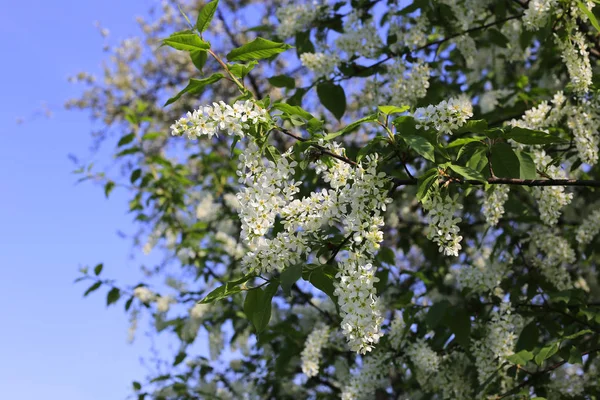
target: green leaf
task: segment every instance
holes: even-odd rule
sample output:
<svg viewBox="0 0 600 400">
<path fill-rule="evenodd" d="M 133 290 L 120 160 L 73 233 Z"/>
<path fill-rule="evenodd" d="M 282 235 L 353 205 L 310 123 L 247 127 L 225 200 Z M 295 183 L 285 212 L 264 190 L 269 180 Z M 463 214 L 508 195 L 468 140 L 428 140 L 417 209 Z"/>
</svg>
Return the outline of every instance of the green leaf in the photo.
<svg viewBox="0 0 600 400">
<path fill-rule="evenodd" d="M 248 318 L 256 329 L 257 333 L 261 333 L 265 329 L 269 322 L 271 317 L 271 305 L 272 299 L 277 290 L 279 283 L 277 282 L 271 282 L 264 291 L 260 288 L 257 288 L 249 290 L 243 305 L 244 311 Z"/>
<path fill-rule="evenodd" d="M 97 277 L 102 271 L 103 269 L 103 263 L 102 263 L 95 265 L 94 272 Z"/>
<path fill-rule="evenodd" d="M 286 296 L 290 296 L 290 292 L 292 287 L 298 279 L 300 279 L 302 275 L 302 270 L 303 268 L 301 264 L 297 264 L 288 267 L 284 269 L 280 276 L 281 286 L 283 291 Z"/>
<path fill-rule="evenodd" d="M 443 323 L 445 318 L 446 313 L 451 305 L 447 300 L 443 300 L 436 303 L 431 306 L 425 318 L 426 324 L 432 329 L 434 329 Z"/>
<path fill-rule="evenodd" d="M 111 181 L 108 181 L 105 185 L 104 190 L 105 196 L 107 199 L 115 186 L 115 182 Z"/>
<path fill-rule="evenodd" d="M 272 86 L 280 88 L 284 87 L 290 89 L 296 88 L 295 87 L 295 79 L 291 77 L 284 75 L 277 75 L 267 79 Z"/>
<path fill-rule="evenodd" d="M 503 178 L 520 178 L 520 163 L 519 159 L 509 144 L 505 143 L 496 143 L 491 150 L 491 163 L 495 176 Z"/>
<path fill-rule="evenodd" d="M 326 294 L 332 299 L 335 304 L 337 304 L 336 296 L 334 294 L 335 289 L 334 284 L 334 271 L 328 270 L 327 267 L 319 267 L 309 271 L 303 271 L 303 279 L 309 281 L 312 285 Z"/>
<path fill-rule="evenodd" d="M 577 4 L 579 8 L 588 18 L 595 29 L 599 32 L 600 32 L 600 25 L 597 20 L 594 14 L 579 0 L 577 0 Z"/>
<path fill-rule="evenodd" d="M 133 132 L 122 137 L 119 141 L 117 145 L 119 147 L 123 146 L 130 143 L 135 139 L 135 135 Z"/>
<path fill-rule="evenodd" d="M 134 390 L 137 391 L 141 390 L 141 384 L 139 382 L 135 381 L 133 381 L 132 384 Z"/>
<path fill-rule="evenodd" d="M 518 127 L 514 127 L 504 136 L 522 144 L 535 145 L 542 145 L 558 143 L 565 143 L 565 140 L 545 132 L 533 130 Z"/>
<path fill-rule="evenodd" d="M 445 323 L 455 335 L 455 339 L 465 350 L 469 349 L 470 342 L 471 324 L 469 316 L 464 309 L 464 308 L 456 306 L 451 308 L 446 312 Z"/>
<path fill-rule="evenodd" d="M 534 321 L 525 326 L 525 327 L 521 333 L 517 342 L 516 347 L 517 350 L 528 350 L 530 351 L 537 347 L 539 339 L 539 330 L 535 321 Z"/>
<path fill-rule="evenodd" d="M 142 140 L 154 140 L 164 136 L 162 132 L 150 132 L 148 133 L 147 133 L 142 136 Z"/>
<path fill-rule="evenodd" d="M 310 31 L 305 32 L 300 32 L 296 34 L 295 40 L 296 50 L 298 58 L 299 58 L 301 54 L 306 53 L 314 53 L 315 49 L 314 45 L 310 39 Z"/>
<path fill-rule="evenodd" d="M 532 352 L 527 350 L 521 350 L 519 352 L 507 357 L 507 360 L 513 364 L 516 365 L 524 366 L 525 365 L 534 358 Z"/>
<path fill-rule="evenodd" d="M 314 116 L 299 106 L 292 105 L 285 103 L 275 103 L 272 108 L 283 112 L 287 117 L 297 115 L 306 120 L 310 120 L 315 118 Z"/>
<path fill-rule="evenodd" d="M 317 92 L 319 99 L 324 107 L 330 111 L 339 121 L 344 114 L 346 109 L 346 96 L 343 88 L 340 86 L 330 82 L 325 82 L 317 85 Z"/>
<path fill-rule="evenodd" d="M 185 31 L 179 32 L 173 34 L 169 37 L 163 40 L 163 45 L 167 45 L 178 50 L 186 51 L 190 51 L 206 50 L 210 48 L 209 44 L 201 39 L 197 34 L 190 31 Z"/>
<path fill-rule="evenodd" d="M 546 346 L 539 350 L 539 351 L 535 356 L 535 361 L 537 365 L 541 366 L 545 360 L 551 357 L 555 354 L 557 353 L 559 347 L 559 343 L 553 343 L 547 346 Z"/>
<path fill-rule="evenodd" d="M 516 156 L 519 160 L 519 166 L 520 170 L 519 177 L 522 179 L 536 179 L 537 177 L 536 167 L 533 159 L 530 154 L 522 151 L 515 151 Z"/>
<path fill-rule="evenodd" d="M 202 300 L 199 302 L 202 304 L 212 303 L 242 291 L 240 285 L 248 281 L 257 275 L 249 274 L 239 279 L 234 281 L 228 282 L 212 291 Z"/>
<path fill-rule="evenodd" d="M 199 94 L 203 92 L 205 86 L 209 85 L 218 81 L 224 77 L 221 73 L 216 73 L 207 78 L 201 79 L 194 79 L 192 78 L 187 86 L 175 96 L 168 100 L 165 104 L 165 107 L 173 103 L 179 99 L 182 95 L 188 93 L 194 95 Z"/>
<path fill-rule="evenodd" d="M 594 332 L 589 329 L 585 329 L 577 332 L 573 334 L 561 337 L 562 340 L 571 340 L 584 335 L 593 333 Z"/>
<path fill-rule="evenodd" d="M 377 120 L 377 114 L 372 114 L 355 121 L 348 125 L 341 130 L 333 133 L 327 134 L 324 138 L 324 140 L 328 141 L 333 139 L 339 136 L 350 132 L 362 124 L 366 122 L 372 122 Z"/>
<path fill-rule="evenodd" d="M 187 355 L 185 352 L 181 351 L 176 356 L 173 363 L 173 366 L 176 366 L 181 363 L 185 359 Z"/>
<path fill-rule="evenodd" d="M 229 71 L 235 76 L 242 79 L 246 77 L 255 67 L 259 63 L 256 61 L 250 61 L 250 62 L 243 64 L 233 64 L 228 66 Z"/>
<path fill-rule="evenodd" d="M 117 287 L 113 288 L 107 293 L 107 306 L 109 306 L 114 303 L 115 303 L 119 300 L 120 296 L 120 291 Z"/>
<path fill-rule="evenodd" d="M 571 346 L 570 350 L 569 351 L 569 356 L 567 360 L 568 363 L 573 364 L 583 364 L 582 355 L 581 351 L 574 346 Z"/>
<path fill-rule="evenodd" d="M 190 51 L 190 57 L 192 62 L 196 68 L 201 72 L 207 60 L 208 56 L 208 55 L 207 51 L 201 50 Z"/>
<path fill-rule="evenodd" d="M 253 41 L 233 50 L 227 54 L 227 59 L 230 61 L 248 61 L 269 58 L 293 47 L 284 43 L 274 42 L 258 37 Z"/>
<path fill-rule="evenodd" d="M 99 281 L 89 287 L 84 293 L 84 297 L 91 293 L 92 292 L 96 290 L 100 287 L 102 283 Z"/>
<path fill-rule="evenodd" d="M 469 120 L 461 127 L 456 131 L 457 134 L 468 133 L 482 133 L 488 129 L 488 125 L 487 121 L 483 120 Z"/>
<path fill-rule="evenodd" d="M 402 113 L 410 109 L 410 107 L 408 106 L 397 107 L 397 106 L 386 105 L 384 106 L 378 106 L 379 111 L 383 113 L 383 114 L 390 115 L 396 113 Z"/>
<path fill-rule="evenodd" d="M 417 199 L 421 202 L 425 201 L 429 198 L 429 193 L 435 181 L 438 177 L 438 168 L 431 168 L 422 175 L 417 179 Z"/>
<path fill-rule="evenodd" d="M 142 172 L 141 169 L 137 168 L 139 169 L 134 170 L 131 175 L 130 178 L 130 182 L 133 184 L 136 180 L 140 178 Z"/>
<path fill-rule="evenodd" d="M 470 143 L 477 142 L 479 145 L 484 146 L 483 142 L 481 141 L 485 139 L 485 137 L 479 136 L 478 137 L 460 138 L 456 140 L 453 141 L 446 146 L 446 148 L 451 148 L 465 145 Z"/>
<path fill-rule="evenodd" d="M 218 0 L 214 0 L 207 3 L 202 7 L 197 18 L 196 27 L 200 33 L 204 32 L 209 26 L 213 18 L 217 8 L 218 4 Z"/>
<path fill-rule="evenodd" d="M 460 175 L 464 178 L 468 180 L 473 180 L 482 182 L 486 182 L 485 178 L 481 173 L 470 168 L 452 164 L 448 166 L 451 169 L 455 172 Z"/>
<path fill-rule="evenodd" d="M 434 146 L 425 138 L 421 136 L 408 134 L 402 134 L 401 136 L 412 149 L 420 155 L 426 159 L 430 161 L 435 162 Z"/>
</svg>

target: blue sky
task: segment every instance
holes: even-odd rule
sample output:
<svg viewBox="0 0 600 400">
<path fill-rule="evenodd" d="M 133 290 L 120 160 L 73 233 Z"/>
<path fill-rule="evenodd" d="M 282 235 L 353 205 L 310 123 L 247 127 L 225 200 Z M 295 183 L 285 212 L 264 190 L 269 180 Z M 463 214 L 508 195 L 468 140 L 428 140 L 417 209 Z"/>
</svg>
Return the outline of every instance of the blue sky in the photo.
<svg viewBox="0 0 600 400">
<path fill-rule="evenodd" d="M 0 298 L 4 306 L 0 308 L 0 390 L 2 397 L 22 400 L 55 399 L 122 399 L 131 393 L 131 380 L 143 377 L 146 371 L 138 359 L 149 346 L 142 334 L 132 346 L 126 342 L 128 322 L 121 305 L 106 310 L 103 295 L 81 298 L 86 286 L 73 284 L 80 266 L 105 262 L 104 274 L 134 283 L 138 277 L 136 261 L 130 259 L 130 242 L 117 237 L 117 230 L 132 232 L 131 218 L 126 214 L 126 197 L 116 190 L 110 200 L 106 200 L 100 188 L 89 184 L 76 185 L 68 154 L 89 155 L 91 123 L 85 113 L 65 111 L 62 107 L 65 100 L 77 94 L 81 87 L 67 83 L 67 77 L 81 70 L 99 72 L 103 57 L 102 46 L 104 42 L 92 23 L 97 20 L 110 29 L 112 41 L 138 32 L 134 17 L 145 13 L 154 0 L 89 0 L 81 1 L 55 0 L 0 1 L 0 43 L 3 53 L 0 65 L 0 196 Z M 54 113 L 53 118 L 31 117 L 45 101 Z M 17 117 L 25 117 L 26 123 L 16 124 Z M 108 164 L 108 159 L 100 159 L 100 164 Z"/>
</svg>

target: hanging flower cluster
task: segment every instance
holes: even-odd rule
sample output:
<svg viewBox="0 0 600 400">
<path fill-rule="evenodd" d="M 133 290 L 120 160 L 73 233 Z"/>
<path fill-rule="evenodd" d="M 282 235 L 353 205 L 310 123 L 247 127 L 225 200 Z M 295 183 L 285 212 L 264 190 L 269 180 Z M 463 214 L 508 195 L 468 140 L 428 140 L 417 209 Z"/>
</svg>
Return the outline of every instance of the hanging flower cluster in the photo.
<svg viewBox="0 0 600 400">
<path fill-rule="evenodd" d="M 458 195 L 451 197 L 437 193 L 423 203 L 423 207 L 427 212 L 427 218 L 429 223 L 428 232 L 428 238 L 438 244 L 440 252 L 447 256 L 453 256 L 457 257 L 462 247 L 460 243 L 463 237 L 459 235 L 460 229 L 457 224 L 463 220 L 459 217 L 454 217 L 458 210 L 462 209 L 462 205 L 458 200 Z"/>
<path fill-rule="evenodd" d="M 507 185 L 497 185 L 491 187 L 485 191 L 485 196 L 482 210 L 487 222 L 491 226 L 496 226 L 504 213 L 504 204 L 508 199 L 508 195 L 511 188 Z"/>
<path fill-rule="evenodd" d="M 317 78 L 325 77 L 329 77 L 335 70 L 340 61 L 337 55 L 333 54 L 326 54 L 321 52 L 317 53 L 307 53 L 309 52 L 300 54 L 300 60 L 303 66 L 304 66 L 313 72 Z"/>
<path fill-rule="evenodd" d="M 318 326 L 310 333 L 306 340 L 304 349 L 301 354 L 302 364 L 301 368 L 304 374 L 309 378 L 317 375 L 319 370 L 319 364 L 323 347 L 325 346 L 329 338 L 330 330 L 328 326 Z"/>
<path fill-rule="evenodd" d="M 566 268 L 567 265 L 573 263 L 576 258 L 575 252 L 570 246 L 567 240 L 555 234 L 554 229 L 544 226 L 538 226 L 530 234 L 531 240 L 530 253 L 533 266 L 539 268 L 544 277 L 559 290 L 566 290 L 573 287 L 571 278 Z"/>
</svg>

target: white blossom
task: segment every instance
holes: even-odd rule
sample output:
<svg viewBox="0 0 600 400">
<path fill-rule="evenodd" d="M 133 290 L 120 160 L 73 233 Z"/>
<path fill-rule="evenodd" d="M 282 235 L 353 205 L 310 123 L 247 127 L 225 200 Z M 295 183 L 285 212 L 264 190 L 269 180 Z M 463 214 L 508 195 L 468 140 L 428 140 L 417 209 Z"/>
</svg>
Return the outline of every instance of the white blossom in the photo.
<svg viewBox="0 0 600 400">
<path fill-rule="evenodd" d="M 419 108 L 415 110 L 414 117 L 417 122 L 417 129 L 422 128 L 432 128 L 436 130 L 441 134 L 452 134 L 452 130 L 458 129 L 465 124 L 467 120 L 473 116 L 473 111 L 471 102 L 466 96 L 462 95 L 461 96 L 452 98 L 448 100 L 444 100 L 436 105 L 430 105 L 425 108 Z"/>
<path fill-rule="evenodd" d="M 389 71 L 389 75 L 391 83 L 390 87 L 391 95 L 391 103 L 397 105 L 415 105 L 418 100 L 426 96 L 429 83 L 430 70 L 427 64 L 421 60 L 412 64 L 410 71 L 407 72 L 406 66 L 402 62 L 398 62 L 393 65 Z"/>
<path fill-rule="evenodd" d="M 141 287 L 136 287 L 133 292 L 133 295 L 137 298 L 143 303 L 149 303 L 155 300 L 156 298 L 156 294 L 146 287 L 140 286 Z"/>
<path fill-rule="evenodd" d="M 299 56 L 303 66 L 304 66 L 313 72 L 317 78 L 324 77 L 328 77 L 334 72 L 336 67 L 339 63 L 339 59 L 337 55 L 333 54 L 317 53 L 303 53 Z"/>
<path fill-rule="evenodd" d="M 320 360 L 322 355 L 322 349 L 326 344 L 329 337 L 329 326 L 318 326 L 308 335 L 304 349 L 301 354 L 302 364 L 302 370 L 305 375 L 310 378 L 318 374 Z"/>
<path fill-rule="evenodd" d="M 363 366 L 358 372 L 353 375 L 348 383 L 342 387 L 341 400 L 364 400 L 373 399 L 377 389 L 383 387 L 387 382 L 388 368 L 386 368 L 389 355 L 385 354 L 375 354 L 363 359 Z"/>
<path fill-rule="evenodd" d="M 536 30 L 542 27 L 547 21 L 551 13 L 552 9 L 556 6 L 558 0 L 530 0 L 523 16 L 523 22 L 526 28 L 530 30 Z"/>
<path fill-rule="evenodd" d="M 578 228 L 576 232 L 576 239 L 579 244 L 584 246 L 590 243 L 593 239 L 600 231 L 600 209 L 597 209 L 590 214 L 583 222 Z"/>
<path fill-rule="evenodd" d="M 582 32 L 576 31 L 575 33 L 569 34 L 565 41 L 561 40 L 557 37 L 557 43 L 559 48 L 562 52 L 562 58 L 567 67 L 571 82 L 575 91 L 581 94 L 587 93 L 592 82 L 592 70 L 589 58 L 589 54 L 587 47 L 586 40 Z"/>
<path fill-rule="evenodd" d="M 485 191 L 484 201 L 482 210 L 487 222 L 491 226 L 496 226 L 504 213 L 504 204 L 508 199 L 508 195 L 511 188 L 507 185 L 491 185 L 491 187 Z"/>
<path fill-rule="evenodd" d="M 575 252 L 570 246 L 567 240 L 555 234 L 554 229 L 544 226 L 537 226 L 530 234 L 531 241 L 530 252 L 533 266 L 539 268 L 544 277 L 559 290 L 565 290 L 572 287 L 572 280 L 566 268 L 567 265 L 573 263 L 576 258 Z"/>
<path fill-rule="evenodd" d="M 457 224 L 463 220 L 459 217 L 455 217 L 456 212 L 462 208 L 462 204 L 458 203 L 458 194 L 453 197 L 447 196 L 443 196 L 437 193 L 423 203 L 423 207 L 427 212 L 427 217 L 429 225 L 428 230 L 428 238 L 438 244 L 440 253 L 441 251 L 446 256 L 453 256 L 457 257 L 462 247 L 460 243 L 463 237 L 459 235 L 460 230 Z"/>
<path fill-rule="evenodd" d="M 306 30 L 317 17 L 320 11 L 315 5 L 314 3 L 305 3 L 291 2 L 287 5 L 277 7 L 275 14 L 280 23 L 277 25 L 276 30 L 277 35 L 283 38 L 289 38 L 299 32 Z"/>
</svg>

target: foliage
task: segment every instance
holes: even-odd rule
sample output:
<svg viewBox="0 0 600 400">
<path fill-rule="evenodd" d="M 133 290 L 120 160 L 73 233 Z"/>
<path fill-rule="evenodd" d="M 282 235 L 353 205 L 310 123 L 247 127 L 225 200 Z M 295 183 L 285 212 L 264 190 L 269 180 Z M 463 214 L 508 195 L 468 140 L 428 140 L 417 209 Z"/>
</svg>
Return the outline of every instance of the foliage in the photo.
<svg viewBox="0 0 600 400">
<path fill-rule="evenodd" d="M 85 295 L 105 288 L 107 305 L 122 304 L 132 317 L 132 334 L 141 312 L 152 316 L 151 333 L 172 336 L 180 346 L 169 360 L 144 382 L 132 383 L 138 399 L 254 398 L 433 399 L 530 398 L 598 398 L 600 291 L 598 276 L 600 216 L 598 154 L 600 115 L 597 60 L 600 55 L 595 2 L 562 0 L 492 0 L 339 1 L 317 4 L 212 0 L 205 4 L 188 4 L 179 11 L 167 2 L 151 22 L 140 21 L 144 37 L 125 41 L 112 51 L 102 84 L 84 73 L 78 75 L 90 88 L 68 106 L 88 109 L 110 128 L 97 134 L 98 142 L 117 134 L 116 161 L 126 176 L 111 176 L 84 165 L 77 172 L 102 183 L 106 197 L 116 189 L 130 193 L 129 210 L 141 229 L 133 242 L 145 252 L 160 252 L 164 261 L 147 271 L 148 281 L 129 287 L 104 278 L 101 263 L 78 279 L 90 283 Z M 209 332 L 211 355 L 199 355 L 193 345 L 200 331 Z"/>
</svg>

